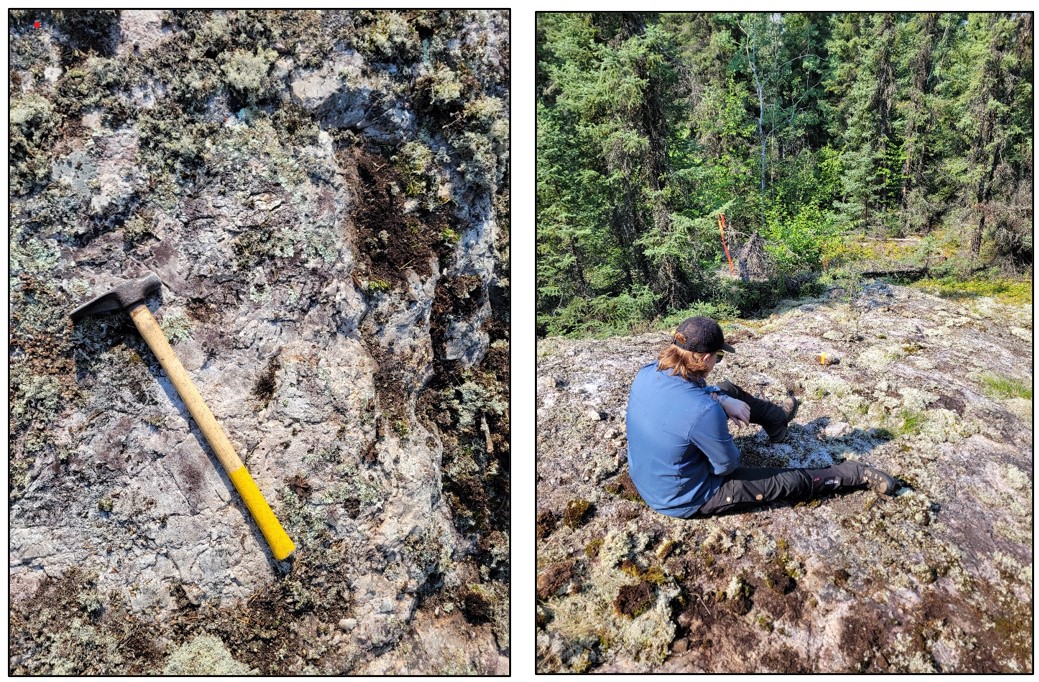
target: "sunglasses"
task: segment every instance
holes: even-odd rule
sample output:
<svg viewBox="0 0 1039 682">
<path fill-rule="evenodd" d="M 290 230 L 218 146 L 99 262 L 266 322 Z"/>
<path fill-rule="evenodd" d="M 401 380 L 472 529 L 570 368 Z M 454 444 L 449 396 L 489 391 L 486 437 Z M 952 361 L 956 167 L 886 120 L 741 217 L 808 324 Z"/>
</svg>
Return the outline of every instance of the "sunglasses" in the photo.
<svg viewBox="0 0 1039 682">
<path fill-rule="evenodd" d="M 717 351 L 715 354 L 716 363 L 721 363 L 723 360 L 726 354 L 724 351 Z"/>
</svg>

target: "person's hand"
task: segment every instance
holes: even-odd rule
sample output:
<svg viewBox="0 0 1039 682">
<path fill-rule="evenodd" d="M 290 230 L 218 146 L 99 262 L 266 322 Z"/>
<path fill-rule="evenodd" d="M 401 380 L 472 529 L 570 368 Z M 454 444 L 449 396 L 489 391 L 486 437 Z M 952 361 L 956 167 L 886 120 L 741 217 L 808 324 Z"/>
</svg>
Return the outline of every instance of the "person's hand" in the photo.
<svg viewBox="0 0 1039 682">
<path fill-rule="evenodd" d="M 725 412 L 728 418 L 739 423 L 749 424 L 750 408 L 748 404 L 744 402 L 724 394 L 718 394 L 717 400 Z"/>
</svg>

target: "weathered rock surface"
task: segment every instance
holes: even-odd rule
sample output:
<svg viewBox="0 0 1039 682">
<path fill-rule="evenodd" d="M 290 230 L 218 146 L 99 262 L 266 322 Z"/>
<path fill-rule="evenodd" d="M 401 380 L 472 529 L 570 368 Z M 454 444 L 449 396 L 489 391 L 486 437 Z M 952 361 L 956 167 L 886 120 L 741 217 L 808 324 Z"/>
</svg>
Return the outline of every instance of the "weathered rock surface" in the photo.
<svg viewBox="0 0 1039 682">
<path fill-rule="evenodd" d="M 731 380 L 758 395 L 779 401 L 792 384 L 803 399 L 787 444 L 769 445 L 757 426 L 734 430 L 744 464 L 762 466 L 824 466 L 839 459 L 861 459 L 899 477 L 903 487 L 893 499 L 862 491 L 795 505 L 776 503 L 748 513 L 681 521 L 654 513 L 640 500 L 626 475 L 625 412 L 630 379 L 669 342 L 665 333 L 593 341 L 543 340 L 538 345 L 538 597 L 537 666 L 541 671 L 652 672 L 1032 672 L 1033 469 L 1031 307 L 1010 307 L 982 298 L 957 303 L 909 288 L 870 284 L 851 299 L 801 301 L 763 321 L 739 320 L 727 325 L 727 336 L 737 347 L 711 378 Z M 823 352 L 839 354 L 840 365 L 821 366 L 815 357 Z M 996 378 L 1028 390 L 1000 390 Z"/>
<path fill-rule="evenodd" d="M 12 23 L 11 436 L 11 670 L 24 673 L 107 674 L 178 672 L 340 673 L 457 671 L 498 674 L 508 672 L 508 520 L 498 510 L 508 507 L 508 303 L 507 282 L 508 16 L 500 12 L 425 12 L 105 11 L 14 12 Z M 162 278 L 163 290 L 148 301 L 188 372 L 299 549 L 293 562 L 275 563 L 243 504 L 157 362 L 125 314 L 105 314 L 72 325 L 67 313 L 89 297 L 152 270 Z M 186 667 L 198 649 L 214 660 L 211 670 Z"/>
</svg>

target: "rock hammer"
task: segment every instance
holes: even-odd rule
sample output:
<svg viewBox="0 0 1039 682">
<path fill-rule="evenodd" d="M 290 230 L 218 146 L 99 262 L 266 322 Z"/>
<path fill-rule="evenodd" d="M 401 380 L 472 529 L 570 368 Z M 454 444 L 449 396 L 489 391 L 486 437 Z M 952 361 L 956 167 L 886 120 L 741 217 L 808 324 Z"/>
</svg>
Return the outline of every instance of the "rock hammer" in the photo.
<svg viewBox="0 0 1039 682">
<path fill-rule="evenodd" d="M 283 528 L 256 484 L 180 362 L 159 325 L 144 301 L 150 294 L 161 288 L 161 280 L 153 273 L 141 279 L 126 282 L 84 304 L 70 314 L 74 322 L 88 315 L 118 310 L 127 311 L 138 330 L 158 360 L 233 483 L 262 533 L 276 560 L 284 560 L 294 552 L 295 545 Z"/>
</svg>

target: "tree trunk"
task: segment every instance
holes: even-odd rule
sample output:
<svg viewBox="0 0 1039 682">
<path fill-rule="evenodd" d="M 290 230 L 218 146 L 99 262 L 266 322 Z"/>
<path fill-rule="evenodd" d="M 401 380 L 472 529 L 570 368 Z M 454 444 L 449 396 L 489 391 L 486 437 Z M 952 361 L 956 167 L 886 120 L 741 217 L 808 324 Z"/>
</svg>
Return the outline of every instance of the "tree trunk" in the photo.
<svg viewBox="0 0 1039 682">
<path fill-rule="evenodd" d="M 920 160 L 924 155 L 923 129 L 926 129 L 927 99 L 930 93 L 929 78 L 932 67 L 933 40 L 937 25 L 937 13 L 925 14 L 920 45 L 912 61 L 912 89 L 909 95 L 911 107 L 906 123 L 905 136 L 905 158 L 902 170 L 902 179 L 900 208 L 902 213 L 903 230 L 908 233 L 911 229 L 909 198 L 911 189 L 922 184 L 922 164 Z"/>
<path fill-rule="evenodd" d="M 983 208 L 980 213 L 978 224 L 972 235 L 970 246 L 970 253 L 972 260 L 978 259 L 980 251 L 985 224 L 985 213 Z"/>
<path fill-rule="evenodd" d="M 759 111 L 757 123 L 757 129 L 761 147 L 760 164 L 760 190 L 763 204 L 765 195 L 766 183 L 767 141 L 764 131 L 763 121 L 764 117 L 764 107 L 763 86 L 758 71 L 756 61 L 756 49 L 751 49 L 753 38 L 748 33 L 748 42 L 746 50 L 752 73 L 756 92 L 759 104 Z"/>
</svg>

